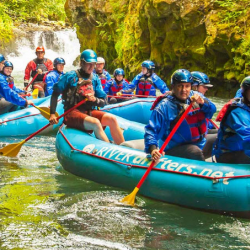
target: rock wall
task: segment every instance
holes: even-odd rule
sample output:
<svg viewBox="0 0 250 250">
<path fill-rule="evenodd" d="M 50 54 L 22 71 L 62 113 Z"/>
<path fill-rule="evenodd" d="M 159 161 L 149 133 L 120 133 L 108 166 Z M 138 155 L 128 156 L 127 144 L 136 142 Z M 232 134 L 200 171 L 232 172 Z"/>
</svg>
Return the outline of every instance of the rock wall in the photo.
<svg viewBox="0 0 250 250">
<path fill-rule="evenodd" d="M 249 63 L 250 53 L 250 6 L 247 0 L 238 0 L 236 4 L 231 0 L 114 0 L 67 0 L 65 6 L 67 16 L 76 27 L 82 50 L 88 48 L 96 50 L 99 56 L 103 56 L 107 62 L 107 68 L 112 72 L 115 67 L 123 67 L 126 73 L 126 77 L 131 80 L 138 72 L 142 61 L 148 59 L 153 60 L 156 64 L 156 71 L 169 85 L 171 73 L 178 68 L 185 68 L 191 71 L 198 70 L 208 74 L 215 87 L 212 95 L 231 97 L 239 87 L 239 83 L 245 76 L 250 75 L 250 67 Z"/>
</svg>

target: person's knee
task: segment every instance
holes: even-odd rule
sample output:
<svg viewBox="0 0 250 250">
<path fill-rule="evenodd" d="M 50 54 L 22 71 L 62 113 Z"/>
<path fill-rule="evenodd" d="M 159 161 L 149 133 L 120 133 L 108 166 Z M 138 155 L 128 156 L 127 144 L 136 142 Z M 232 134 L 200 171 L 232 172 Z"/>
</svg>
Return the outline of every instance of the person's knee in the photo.
<svg viewBox="0 0 250 250">
<path fill-rule="evenodd" d="M 102 129 L 102 126 L 100 122 L 97 118 L 93 118 L 91 122 L 91 126 L 92 126 L 94 131 L 101 129 Z"/>
<path fill-rule="evenodd" d="M 190 145 L 190 147 L 188 149 L 189 155 L 190 153 L 190 158 L 196 160 L 205 161 L 204 155 L 202 151 L 198 146 L 194 145 Z"/>
<path fill-rule="evenodd" d="M 110 114 L 105 114 L 105 119 L 107 126 L 112 127 L 112 126 L 116 126 L 118 123 L 116 117 Z"/>
</svg>

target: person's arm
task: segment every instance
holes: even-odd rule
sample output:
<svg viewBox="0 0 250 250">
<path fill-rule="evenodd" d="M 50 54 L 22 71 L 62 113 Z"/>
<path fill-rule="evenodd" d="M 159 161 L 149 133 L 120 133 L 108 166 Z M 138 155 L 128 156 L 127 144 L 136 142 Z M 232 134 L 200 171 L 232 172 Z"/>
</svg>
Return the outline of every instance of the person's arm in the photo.
<svg viewBox="0 0 250 250">
<path fill-rule="evenodd" d="M 48 71 L 52 71 L 53 69 L 53 62 L 49 59 L 47 59 L 46 66 L 48 70 Z"/>
<path fill-rule="evenodd" d="M 109 95 L 110 91 L 110 87 L 112 83 L 112 80 L 111 80 L 107 82 L 106 83 L 104 89 L 103 89 L 106 94 Z"/>
<path fill-rule="evenodd" d="M 18 95 L 18 93 L 14 91 L 14 90 L 10 88 L 7 81 L 3 79 L 1 79 L 0 82 L 0 93 L 4 98 L 7 101 L 12 103 L 13 104 L 20 106 L 25 106 L 25 108 L 28 104 L 28 102 L 24 99 Z"/>
<path fill-rule="evenodd" d="M 53 91 L 53 87 L 56 82 L 57 82 L 59 77 L 53 72 L 51 72 L 46 76 L 45 80 L 46 86 L 46 91 L 47 93 L 45 94 L 49 95 L 52 95 Z"/>
<path fill-rule="evenodd" d="M 24 79 L 25 83 L 29 83 L 28 82 L 30 78 L 31 72 L 33 69 L 35 63 L 32 61 L 30 61 L 27 65 L 25 69 L 25 74 Z"/>
<path fill-rule="evenodd" d="M 150 153 L 150 155 L 153 150 L 158 149 L 159 144 L 158 143 L 159 139 L 161 139 L 164 134 L 168 135 L 169 134 L 170 122 L 166 120 L 166 118 L 161 109 L 154 109 L 150 117 L 148 125 L 145 126 L 145 133 L 144 137 L 145 141 L 145 153 Z"/>
<path fill-rule="evenodd" d="M 133 92 L 134 90 L 137 86 L 139 82 L 139 81 L 143 75 L 142 73 L 141 73 L 137 75 L 132 81 L 129 85 L 130 88 Z"/>
<path fill-rule="evenodd" d="M 152 76 L 153 83 L 155 84 L 156 88 L 158 88 L 162 94 L 166 93 L 168 90 L 169 92 L 169 90 L 166 83 L 158 76 L 155 74 Z"/>
<path fill-rule="evenodd" d="M 97 75 L 96 78 L 92 81 L 93 83 L 95 94 L 96 99 L 93 103 L 93 106 L 102 107 L 103 107 L 107 104 L 107 100 L 106 99 L 107 95 L 104 91 L 102 87 L 100 79 L 99 79 Z"/>
<path fill-rule="evenodd" d="M 109 80 L 110 82 L 111 78 L 110 74 L 106 71 L 106 78 L 108 82 Z"/>
<path fill-rule="evenodd" d="M 243 141 L 242 143 L 244 150 L 245 154 L 250 157 L 250 116 L 249 111 L 244 111 L 240 108 L 236 108 L 229 114 L 226 120 L 226 126 L 230 127 L 242 140 Z"/>
<path fill-rule="evenodd" d="M 195 91 L 194 93 L 196 93 L 193 95 L 198 95 L 204 100 L 203 104 L 199 104 L 199 105 L 201 109 L 201 111 L 203 111 L 205 115 L 205 118 L 211 119 L 216 111 L 216 107 L 214 103 L 210 101 L 210 100 L 200 93 Z"/>
</svg>

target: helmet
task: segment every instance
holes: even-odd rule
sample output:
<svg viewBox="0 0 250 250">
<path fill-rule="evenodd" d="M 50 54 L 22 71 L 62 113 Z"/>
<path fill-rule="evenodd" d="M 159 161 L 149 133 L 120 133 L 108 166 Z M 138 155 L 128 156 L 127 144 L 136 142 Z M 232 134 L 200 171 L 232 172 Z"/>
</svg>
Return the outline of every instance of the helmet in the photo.
<svg viewBox="0 0 250 250">
<path fill-rule="evenodd" d="M 90 49 L 87 49 L 85 50 L 81 53 L 80 60 L 84 60 L 87 63 L 97 62 L 97 56 L 96 52 Z"/>
<path fill-rule="evenodd" d="M 105 64 L 105 59 L 101 57 L 97 57 L 97 64 L 103 64 L 101 63 Z"/>
<path fill-rule="evenodd" d="M 191 74 L 193 78 L 193 85 L 203 85 L 207 87 L 213 87 L 212 83 L 211 85 L 210 82 L 209 77 L 205 74 L 201 72 L 197 71 L 193 71 L 192 73 L 191 71 Z"/>
<path fill-rule="evenodd" d="M 114 74 L 113 73 L 114 77 L 119 75 L 123 75 L 124 78 L 125 75 L 124 70 L 120 68 L 116 68 L 118 69 L 115 69 Z"/>
<path fill-rule="evenodd" d="M 141 65 L 141 67 L 144 67 L 150 70 L 154 70 L 155 69 L 155 65 L 152 61 L 148 60 L 144 61 Z"/>
<path fill-rule="evenodd" d="M 188 70 L 184 69 L 180 69 L 176 70 L 172 75 L 171 78 L 171 84 L 182 83 L 182 82 L 186 83 L 190 83 L 193 84 L 193 78 L 191 74 Z"/>
<path fill-rule="evenodd" d="M 0 62 L 1 62 L 5 61 L 5 57 L 1 54 L 0 55 Z"/>
<path fill-rule="evenodd" d="M 241 83 L 242 92 L 243 92 L 250 88 L 250 76 L 246 76 L 248 77 L 245 77 Z"/>
<path fill-rule="evenodd" d="M 3 69 L 6 67 L 12 67 L 13 70 L 13 64 L 9 61 L 5 61 L 4 64 Z"/>
<path fill-rule="evenodd" d="M 59 58 L 54 59 L 53 65 L 54 65 L 55 68 L 57 64 L 61 64 L 65 65 L 66 64 L 64 59 L 61 57 L 57 57 Z"/>
<path fill-rule="evenodd" d="M 45 50 L 43 46 L 39 46 L 36 48 L 36 52 L 44 52 L 45 54 Z"/>
</svg>

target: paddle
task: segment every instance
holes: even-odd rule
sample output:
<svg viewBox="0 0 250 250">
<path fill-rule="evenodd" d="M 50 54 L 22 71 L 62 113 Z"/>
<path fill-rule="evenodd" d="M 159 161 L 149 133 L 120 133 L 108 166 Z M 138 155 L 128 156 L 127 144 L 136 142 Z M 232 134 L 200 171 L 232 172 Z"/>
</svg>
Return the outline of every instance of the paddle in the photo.
<svg viewBox="0 0 250 250">
<path fill-rule="evenodd" d="M 32 99 L 37 99 L 38 98 L 38 94 L 39 90 L 37 89 L 35 89 L 30 95 L 30 93 L 22 95 L 19 95 L 23 97 L 28 96 L 28 97 L 31 96 L 34 98 Z"/>
<path fill-rule="evenodd" d="M 142 177 L 137 185 L 133 191 L 128 196 L 124 197 L 121 201 L 122 202 L 129 205 L 134 205 L 135 197 L 141 186 L 147 177 L 149 173 L 155 165 L 156 163 L 157 162 L 153 161 L 152 162 L 145 173 Z M 191 109 L 193 103 L 191 103 L 182 115 L 174 127 L 169 135 L 160 149 L 159 151 L 162 155 L 162 153 L 169 142 L 172 138 L 175 133 L 181 124 L 184 119 Z"/>
<path fill-rule="evenodd" d="M 16 143 L 10 144 L 0 149 L 0 155 L 12 157 L 16 157 L 20 150 L 22 145 L 29 140 L 39 133 L 44 130 L 52 124 L 49 123 L 37 131 L 32 134 L 22 141 L 18 143 Z M 58 121 L 59 119 L 67 114 L 84 103 L 88 99 L 84 99 L 73 107 L 68 110 L 64 113 L 58 117 L 57 118 Z"/>
<path fill-rule="evenodd" d="M 211 119 L 208 120 L 211 122 L 215 129 L 219 129 L 218 125 Z"/>
<path fill-rule="evenodd" d="M 37 73 L 30 82 L 25 88 L 26 92 L 28 89 L 28 88 L 34 81 L 38 75 L 38 73 Z"/>
<path fill-rule="evenodd" d="M 149 98 L 157 98 L 157 96 L 149 96 L 141 95 L 127 94 L 123 94 L 120 96 L 125 96 L 136 97 Z"/>
<path fill-rule="evenodd" d="M 48 121 L 50 118 L 50 108 L 46 107 L 41 107 L 35 106 L 32 102 L 30 105 L 34 107 L 40 111 L 41 115 L 47 119 Z M 38 89 L 36 89 L 32 92 L 32 96 L 34 93 L 34 95 L 38 95 Z M 55 112 L 55 116 L 57 117 L 59 116 L 57 112 Z M 22 95 L 21 97 L 24 99 Z"/>
</svg>

